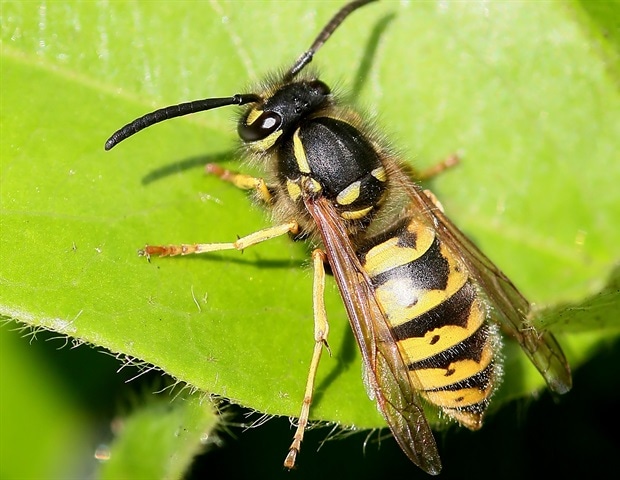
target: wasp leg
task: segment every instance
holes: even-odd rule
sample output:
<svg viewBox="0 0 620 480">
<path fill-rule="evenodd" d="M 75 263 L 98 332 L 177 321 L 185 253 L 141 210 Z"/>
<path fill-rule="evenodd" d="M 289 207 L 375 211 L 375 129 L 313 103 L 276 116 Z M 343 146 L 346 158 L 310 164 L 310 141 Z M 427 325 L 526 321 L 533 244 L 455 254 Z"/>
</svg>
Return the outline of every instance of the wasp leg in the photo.
<svg viewBox="0 0 620 480">
<path fill-rule="evenodd" d="M 263 202 L 267 204 L 270 204 L 272 200 L 272 194 L 264 179 L 255 177 L 226 169 L 214 163 L 209 163 L 204 167 L 207 173 L 214 175 L 225 181 L 231 183 L 238 188 L 245 190 L 255 190 Z"/>
<path fill-rule="evenodd" d="M 149 257 L 152 255 L 169 256 L 195 254 L 226 250 L 243 250 L 246 248 L 288 233 L 295 235 L 299 234 L 299 225 L 294 219 L 293 221 L 261 230 L 240 238 L 234 242 L 198 244 L 189 244 L 158 246 L 147 245 L 144 249 L 139 251 L 139 255 Z"/>
<path fill-rule="evenodd" d="M 284 466 L 290 470 L 294 467 L 297 454 L 299 453 L 305 430 L 308 424 L 309 411 L 311 405 L 316 375 L 323 347 L 325 346 L 329 353 L 329 347 L 327 343 L 327 338 L 329 327 L 324 302 L 325 273 L 324 264 L 326 260 L 326 254 L 317 248 L 312 254 L 314 270 L 313 295 L 314 325 L 314 334 L 315 344 L 307 380 L 304 397 L 296 431 L 287 456 L 284 462 Z"/>
<path fill-rule="evenodd" d="M 417 179 L 421 181 L 427 180 L 432 178 L 436 176 L 446 170 L 456 165 L 461 161 L 457 154 L 453 154 L 432 166 L 420 172 L 417 172 Z"/>
<path fill-rule="evenodd" d="M 441 161 L 424 170 L 419 171 L 409 166 L 405 166 L 404 169 L 411 178 L 416 181 L 426 181 L 438 175 L 444 171 L 455 166 L 461 161 L 457 154 L 452 154 Z"/>
</svg>

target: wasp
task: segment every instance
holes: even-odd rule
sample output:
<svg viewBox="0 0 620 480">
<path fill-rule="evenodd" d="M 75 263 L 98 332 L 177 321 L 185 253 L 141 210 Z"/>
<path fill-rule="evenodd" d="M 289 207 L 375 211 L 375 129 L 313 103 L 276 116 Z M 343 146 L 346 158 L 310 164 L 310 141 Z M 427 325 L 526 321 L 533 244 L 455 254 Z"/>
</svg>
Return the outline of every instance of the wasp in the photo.
<svg viewBox="0 0 620 480">
<path fill-rule="evenodd" d="M 237 129 L 246 158 L 265 166 L 266 178 L 257 178 L 210 164 L 206 170 L 239 188 L 254 191 L 264 204 L 274 210 L 274 225 L 227 243 L 148 245 L 139 252 L 146 257 L 195 254 L 226 250 L 240 250 L 282 235 L 313 241 L 313 279 L 314 345 L 298 426 L 284 463 L 289 468 L 294 467 L 308 421 L 316 373 L 323 349 L 329 349 L 327 341 L 329 327 L 323 298 L 327 265 L 338 286 L 363 362 L 363 379 L 369 396 L 375 400 L 401 449 L 418 466 L 432 475 L 441 472 L 441 461 L 424 409 L 430 407 L 470 429 L 480 429 L 485 411 L 501 377 L 501 331 L 517 340 L 553 392 L 562 394 L 571 389 L 571 370 L 558 342 L 549 331 L 537 331 L 530 322 L 531 305 L 504 274 L 449 220 L 432 192 L 422 189 L 417 182 L 426 175 L 414 172 L 395 154 L 375 127 L 346 102 L 341 101 L 317 75 L 304 70 L 321 47 L 352 12 L 375 0 L 355 0 L 343 6 L 321 31 L 313 43 L 288 69 L 255 91 L 221 98 L 209 98 L 162 108 L 137 119 L 118 130 L 105 142 L 106 151 L 142 129 L 170 118 L 232 105 L 244 106 Z"/>
</svg>

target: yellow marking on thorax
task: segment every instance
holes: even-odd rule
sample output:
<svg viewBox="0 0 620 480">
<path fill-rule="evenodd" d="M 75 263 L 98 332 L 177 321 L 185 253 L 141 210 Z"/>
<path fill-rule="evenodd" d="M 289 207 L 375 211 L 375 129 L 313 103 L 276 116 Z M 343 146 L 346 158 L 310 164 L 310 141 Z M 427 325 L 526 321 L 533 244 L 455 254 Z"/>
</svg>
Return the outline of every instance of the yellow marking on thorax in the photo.
<svg viewBox="0 0 620 480">
<path fill-rule="evenodd" d="M 399 239 L 397 236 L 393 237 L 370 249 L 366 254 L 364 261 L 364 268 L 369 274 L 372 277 L 389 270 L 406 264 L 415 260 L 424 254 L 430 248 L 435 238 L 434 230 L 424 227 L 415 229 L 415 225 L 411 224 L 406 227 L 410 232 L 416 234 L 416 243 L 415 247 L 397 246 Z"/>
<path fill-rule="evenodd" d="M 338 194 L 336 200 L 341 205 L 348 205 L 352 203 L 357 200 L 360 194 L 361 188 L 361 181 L 356 181 L 352 183 Z"/>
<path fill-rule="evenodd" d="M 286 185 L 288 194 L 290 198 L 294 201 L 297 201 L 301 195 L 301 190 L 300 186 L 289 179 L 287 179 Z"/>
<path fill-rule="evenodd" d="M 385 182 L 387 179 L 387 174 L 385 168 L 382 166 L 376 168 L 371 171 L 371 175 L 381 182 Z"/>
<path fill-rule="evenodd" d="M 313 178 L 309 176 L 303 176 L 301 180 L 300 186 L 303 191 L 309 194 L 317 194 L 322 191 L 322 186 L 318 181 Z"/>
<path fill-rule="evenodd" d="M 299 134 L 300 129 L 297 129 L 293 135 L 293 139 L 294 155 L 300 172 L 308 174 L 310 173 L 310 169 L 303 144 L 302 143 Z"/>
<path fill-rule="evenodd" d="M 349 220 L 354 220 L 362 218 L 370 212 L 373 208 L 373 206 L 369 206 L 369 207 L 354 211 L 347 211 L 343 212 L 340 214 L 342 218 Z"/>
<path fill-rule="evenodd" d="M 402 340 L 397 343 L 399 349 L 407 363 L 417 362 L 426 359 L 452 347 L 466 339 L 479 329 L 481 325 L 486 319 L 486 311 L 480 298 L 476 298 L 472 304 L 466 327 L 462 327 L 455 325 L 448 325 L 438 328 L 430 330 L 422 337 L 413 337 Z M 449 382 L 454 384 L 454 380 Z"/>
</svg>

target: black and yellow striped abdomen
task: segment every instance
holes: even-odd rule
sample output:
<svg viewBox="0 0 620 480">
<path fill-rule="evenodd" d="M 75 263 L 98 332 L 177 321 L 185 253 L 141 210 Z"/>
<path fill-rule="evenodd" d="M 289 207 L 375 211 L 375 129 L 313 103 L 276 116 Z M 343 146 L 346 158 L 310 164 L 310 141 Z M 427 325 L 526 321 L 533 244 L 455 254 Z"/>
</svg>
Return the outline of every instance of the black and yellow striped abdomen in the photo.
<svg viewBox="0 0 620 480">
<path fill-rule="evenodd" d="M 495 328 L 487 322 L 487 309 L 467 271 L 457 255 L 443 244 L 432 229 L 410 218 L 405 218 L 381 235 L 370 240 L 357 252 L 361 262 L 371 279 L 379 305 L 383 310 L 415 388 L 431 403 L 439 407 L 443 412 L 471 429 L 479 428 L 499 370 L 496 355 L 499 340 Z"/>
</svg>

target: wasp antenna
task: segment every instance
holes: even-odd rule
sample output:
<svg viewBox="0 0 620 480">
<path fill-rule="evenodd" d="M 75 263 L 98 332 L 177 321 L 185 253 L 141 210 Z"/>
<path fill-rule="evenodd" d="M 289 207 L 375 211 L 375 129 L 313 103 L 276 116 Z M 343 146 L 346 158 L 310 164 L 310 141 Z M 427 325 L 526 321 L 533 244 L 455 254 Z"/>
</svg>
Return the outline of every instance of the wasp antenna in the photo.
<svg viewBox="0 0 620 480">
<path fill-rule="evenodd" d="M 340 10 L 339 10 L 318 35 L 311 47 L 300 56 L 292 67 L 284 77 L 285 82 L 293 79 L 305 66 L 311 62 L 314 55 L 320 48 L 330 37 L 334 32 L 352 12 L 365 5 L 379 0 L 356 0 L 347 4 Z"/>
<path fill-rule="evenodd" d="M 257 102 L 262 98 L 255 94 L 237 94 L 231 97 L 202 99 L 162 108 L 138 118 L 116 131 L 105 143 L 105 151 L 109 150 L 122 141 L 145 128 L 168 119 L 217 108 L 232 105 L 243 105 L 248 103 Z"/>
</svg>

